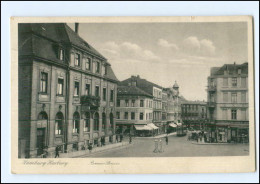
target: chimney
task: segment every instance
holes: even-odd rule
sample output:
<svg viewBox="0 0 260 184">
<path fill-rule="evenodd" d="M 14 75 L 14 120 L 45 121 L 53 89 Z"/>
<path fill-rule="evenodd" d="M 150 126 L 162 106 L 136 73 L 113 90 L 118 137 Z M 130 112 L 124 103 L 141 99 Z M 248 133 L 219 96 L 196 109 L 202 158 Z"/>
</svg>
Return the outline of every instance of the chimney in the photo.
<svg viewBox="0 0 260 184">
<path fill-rule="evenodd" d="M 79 34 L 78 33 L 79 23 L 75 23 L 75 33 Z"/>
</svg>

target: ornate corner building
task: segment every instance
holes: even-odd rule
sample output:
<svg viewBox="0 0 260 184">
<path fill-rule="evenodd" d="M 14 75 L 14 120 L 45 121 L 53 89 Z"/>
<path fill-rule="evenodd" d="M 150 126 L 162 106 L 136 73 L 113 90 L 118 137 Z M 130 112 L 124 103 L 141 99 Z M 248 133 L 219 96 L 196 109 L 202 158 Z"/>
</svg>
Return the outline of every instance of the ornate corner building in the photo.
<svg viewBox="0 0 260 184">
<path fill-rule="evenodd" d="M 41 24 L 25 24 L 19 24 L 19 84 L 18 88 L 19 92 L 19 158 L 25 158 L 36 157 L 42 154 L 44 149 L 50 152 L 54 152 L 56 146 L 60 146 L 64 152 L 76 150 L 80 150 L 82 146 L 92 143 L 98 147 L 102 142 L 111 143 L 115 142 L 115 111 L 117 91 L 117 79 L 108 60 L 78 35 L 78 24 L 75 24 L 75 32 L 67 25 L 63 23 Z"/>
</svg>

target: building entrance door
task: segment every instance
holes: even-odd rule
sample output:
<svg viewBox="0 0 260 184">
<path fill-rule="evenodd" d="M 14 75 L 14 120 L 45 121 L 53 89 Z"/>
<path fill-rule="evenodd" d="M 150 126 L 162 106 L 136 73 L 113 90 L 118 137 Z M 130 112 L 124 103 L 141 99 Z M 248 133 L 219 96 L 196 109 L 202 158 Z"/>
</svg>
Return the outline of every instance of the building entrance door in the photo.
<svg viewBox="0 0 260 184">
<path fill-rule="evenodd" d="M 39 155 L 43 154 L 43 151 L 45 147 L 45 128 L 38 128 L 37 131 L 37 155 Z"/>
</svg>

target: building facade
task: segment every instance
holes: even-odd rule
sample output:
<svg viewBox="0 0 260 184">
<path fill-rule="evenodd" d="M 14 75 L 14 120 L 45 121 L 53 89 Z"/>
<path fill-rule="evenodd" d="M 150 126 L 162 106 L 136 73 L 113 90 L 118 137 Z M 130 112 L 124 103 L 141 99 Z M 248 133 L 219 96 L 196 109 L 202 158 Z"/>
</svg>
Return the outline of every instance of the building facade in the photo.
<svg viewBox="0 0 260 184">
<path fill-rule="evenodd" d="M 94 143 L 98 147 L 101 143 L 101 139 L 108 143 L 113 143 L 115 139 L 115 105 L 117 93 L 117 79 L 113 72 L 111 66 L 105 58 L 67 25 L 62 23 L 48 24 L 35 24 L 19 24 L 19 130 L 19 157 L 24 158 L 37 157 L 42 154 L 45 149 L 49 153 L 53 153 L 58 145 L 64 153 L 74 150 L 79 150 L 90 143 Z M 78 30 L 78 24 L 74 30 Z"/>
<path fill-rule="evenodd" d="M 179 86 L 176 81 L 175 82 L 172 88 L 164 88 L 163 90 L 167 95 L 167 106 L 166 110 L 167 112 L 167 128 L 170 132 L 172 131 L 176 131 L 177 125 L 177 124 L 182 122 L 181 109 L 181 104 L 185 101 L 186 101 L 179 93 Z"/>
<path fill-rule="evenodd" d="M 184 123 L 187 127 L 195 129 L 195 130 L 204 129 L 204 126 L 207 122 L 207 103 L 203 101 L 186 101 L 181 104 L 182 110 L 182 119 Z"/>
<path fill-rule="evenodd" d="M 166 122 L 163 122 L 162 119 L 162 89 L 164 89 L 160 86 L 151 82 L 141 78 L 140 77 L 139 75 L 135 76 L 130 76 L 132 77 L 122 81 L 121 82 L 120 84 L 126 86 L 133 83 L 139 88 L 149 94 L 153 96 L 153 123 L 158 127 L 159 127 L 158 133 L 165 133 Z"/>
<path fill-rule="evenodd" d="M 122 134 L 141 135 L 148 135 L 156 132 L 153 127 L 158 128 L 151 125 L 153 117 L 153 96 L 149 94 L 135 86 L 118 86 L 117 96 L 116 113 L 116 125 L 118 134 Z"/>
<path fill-rule="evenodd" d="M 248 96 L 248 63 L 237 65 L 239 64 L 233 63 L 235 64 L 226 64 L 221 67 L 217 67 L 211 68 L 211 73 L 208 79 L 208 105 L 209 119 L 213 128 L 211 128 L 212 132 L 211 137 L 212 141 L 223 142 L 248 142 L 249 121 Z"/>
</svg>

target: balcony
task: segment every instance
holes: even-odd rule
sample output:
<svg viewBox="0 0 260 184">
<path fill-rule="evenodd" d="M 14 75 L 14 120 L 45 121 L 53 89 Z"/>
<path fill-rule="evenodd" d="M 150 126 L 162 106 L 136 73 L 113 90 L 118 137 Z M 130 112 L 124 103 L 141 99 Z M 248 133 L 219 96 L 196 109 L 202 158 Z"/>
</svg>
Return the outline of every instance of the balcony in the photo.
<svg viewBox="0 0 260 184">
<path fill-rule="evenodd" d="M 211 108 L 215 108 L 216 104 L 216 102 L 208 102 L 208 107 Z"/>
<path fill-rule="evenodd" d="M 100 107 L 100 97 L 98 96 L 87 95 L 83 95 L 82 97 L 81 95 L 80 102 L 82 106 L 87 106 L 91 108 L 89 109 L 98 109 L 96 108 Z"/>
<path fill-rule="evenodd" d="M 214 85 L 212 86 L 208 86 L 208 91 L 211 92 L 215 92 L 216 90 L 216 86 Z"/>
</svg>

